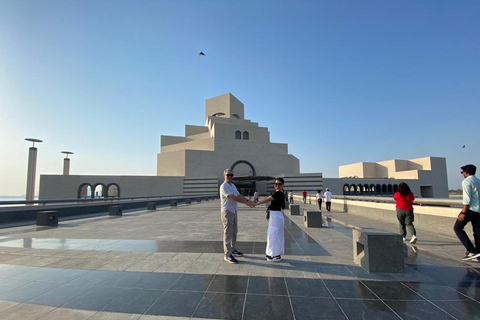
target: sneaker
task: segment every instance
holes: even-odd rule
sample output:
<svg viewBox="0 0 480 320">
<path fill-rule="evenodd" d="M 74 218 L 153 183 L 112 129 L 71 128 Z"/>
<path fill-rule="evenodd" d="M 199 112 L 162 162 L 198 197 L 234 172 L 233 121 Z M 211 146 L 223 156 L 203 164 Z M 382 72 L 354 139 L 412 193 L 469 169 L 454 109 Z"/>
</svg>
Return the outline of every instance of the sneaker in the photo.
<svg viewBox="0 0 480 320">
<path fill-rule="evenodd" d="M 415 235 L 411 238 L 410 243 L 411 244 L 415 244 L 417 242 L 417 238 Z"/>
<path fill-rule="evenodd" d="M 475 255 L 476 255 L 475 253 L 467 252 L 464 258 L 462 259 L 465 261 L 472 260 Z"/>
<path fill-rule="evenodd" d="M 235 250 L 232 252 L 233 256 L 243 256 L 243 253 L 238 251 L 239 250 Z"/>
<path fill-rule="evenodd" d="M 228 256 L 230 257 L 224 257 L 224 260 L 228 262 L 233 264 L 238 263 L 238 260 L 232 255 Z"/>
<path fill-rule="evenodd" d="M 472 260 L 475 259 L 480 258 L 480 253 L 477 253 L 472 256 Z"/>
<path fill-rule="evenodd" d="M 271 261 L 278 262 L 282 261 L 281 260 L 281 256 L 279 255 L 274 257 L 273 257 Z"/>
<path fill-rule="evenodd" d="M 404 236 L 403 239 L 404 243 L 406 240 L 406 238 Z"/>
<path fill-rule="evenodd" d="M 271 261 L 274 259 L 270 256 L 266 255 L 266 259 L 267 261 Z"/>
</svg>

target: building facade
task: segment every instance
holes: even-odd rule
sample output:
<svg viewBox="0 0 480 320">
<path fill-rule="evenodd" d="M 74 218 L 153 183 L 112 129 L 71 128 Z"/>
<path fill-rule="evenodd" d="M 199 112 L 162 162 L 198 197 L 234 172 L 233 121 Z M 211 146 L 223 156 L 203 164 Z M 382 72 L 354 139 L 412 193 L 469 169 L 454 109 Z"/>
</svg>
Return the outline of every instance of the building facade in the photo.
<svg viewBox="0 0 480 320">
<path fill-rule="evenodd" d="M 157 176 L 145 176 L 57 175 L 41 175 L 39 199 L 64 199 L 106 197 L 161 196 L 172 195 L 192 195 L 210 193 L 218 193 L 218 187 L 223 181 L 223 170 L 230 167 L 235 175 L 234 182 L 242 194 L 248 195 L 257 190 L 264 196 L 273 190 L 273 179 L 280 176 L 285 178 L 285 190 L 300 194 L 304 190 L 311 194 L 328 187 L 334 194 L 391 195 L 399 181 L 407 181 L 415 194 L 427 197 L 448 197 L 445 159 L 432 157 L 409 160 L 392 160 L 375 163 L 357 163 L 339 167 L 339 178 L 323 178 L 322 173 L 300 173 L 299 159 L 288 153 L 288 144 L 271 142 L 268 128 L 260 126 L 256 123 L 244 118 L 244 104 L 230 93 L 221 95 L 205 101 L 205 126 L 185 125 L 185 136 L 161 136 L 160 152 L 157 156 Z"/>
</svg>

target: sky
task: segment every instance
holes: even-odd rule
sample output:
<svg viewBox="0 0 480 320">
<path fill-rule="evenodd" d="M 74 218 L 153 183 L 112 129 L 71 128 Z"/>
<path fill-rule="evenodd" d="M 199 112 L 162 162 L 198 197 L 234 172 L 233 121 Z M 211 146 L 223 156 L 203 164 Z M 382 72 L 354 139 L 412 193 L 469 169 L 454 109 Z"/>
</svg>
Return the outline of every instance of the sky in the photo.
<svg viewBox="0 0 480 320">
<path fill-rule="evenodd" d="M 245 118 L 269 129 L 271 142 L 288 144 L 289 152 L 299 159 L 301 173 L 322 172 L 324 177 L 338 178 L 338 167 L 345 164 L 433 156 L 446 158 L 449 189 L 461 188 L 460 166 L 471 162 L 480 167 L 479 129 L 480 111 L 480 36 L 479 1 L 410 0 L 400 1 L 289 0 L 261 1 L 191 0 L 159 1 L 69 1 L 1 0 L 0 9 L 0 195 L 24 195 L 26 188 L 28 150 L 31 145 L 25 138 L 38 138 L 37 186 L 40 174 L 62 174 L 64 151 L 71 151 L 71 175 L 156 175 L 156 156 L 160 151 L 160 135 L 184 136 L 184 125 L 205 125 L 205 100 L 229 92 L 245 104 Z"/>
</svg>

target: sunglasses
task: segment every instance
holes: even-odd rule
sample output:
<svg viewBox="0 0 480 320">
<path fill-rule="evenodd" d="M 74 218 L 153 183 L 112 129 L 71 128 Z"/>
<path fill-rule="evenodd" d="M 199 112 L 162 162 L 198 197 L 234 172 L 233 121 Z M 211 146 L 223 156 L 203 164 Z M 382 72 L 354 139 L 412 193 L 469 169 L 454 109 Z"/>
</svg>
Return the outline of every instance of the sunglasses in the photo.
<svg viewBox="0 0 480 320">
<path fill-rule="evenodd" d="M 233 174 L 226 174 L 226 177 L 232 177 L 235 175 Z"/>
</svg>

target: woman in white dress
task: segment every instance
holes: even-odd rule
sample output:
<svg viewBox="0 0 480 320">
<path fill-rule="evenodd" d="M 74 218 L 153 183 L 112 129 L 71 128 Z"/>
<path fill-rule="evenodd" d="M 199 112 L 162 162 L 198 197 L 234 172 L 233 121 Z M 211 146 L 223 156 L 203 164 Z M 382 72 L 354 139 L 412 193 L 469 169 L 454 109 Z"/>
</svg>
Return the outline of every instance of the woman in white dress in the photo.
<svg viewBox="0 0 480 320">
<path fill-rule="evenodd" d="M 281 261 L 281 255 L 284 254 L 284 218 L 282 210 L 285 208 L 285 201 L 283 189 L 284 179 L 280 177 L 275 179 L 274 185 L 275 189 L 275 193 L 264 199 L 258 202 L 258 204 L 263 204 L 269 202 L 271 202 L 269 206 L 269 221 L 267 235 L 266 260 L 277 262 Z"/>
</svg>

